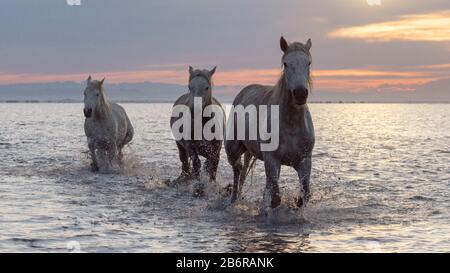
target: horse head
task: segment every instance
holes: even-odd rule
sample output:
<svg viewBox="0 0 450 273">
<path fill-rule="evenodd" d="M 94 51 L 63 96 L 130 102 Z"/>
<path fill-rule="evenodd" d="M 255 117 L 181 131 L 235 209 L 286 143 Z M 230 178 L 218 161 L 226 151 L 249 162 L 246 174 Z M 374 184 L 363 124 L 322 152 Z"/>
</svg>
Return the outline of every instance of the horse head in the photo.
<svg viewBox="0 0 450 273">
<path fill-rule="evenodd" d="M 305 44 L 298 42 L 294 42 L 290 44 L 281 36 L 280 43 L 280 47 L 284 54 L 282 58 L 283 68 L 283 83 L 293 98 L 293 102 L 299 105 L 305 105 L 311 88 L 311 77 L 310 70 L 312 59 L 310 52 L 312 45 L 311 38 Z"/>
<path fill-rule="evenodd" d="M 84 91 L 84 107 L 83 111 L 86 118 L 90 118 L 95 111 L 103 101 L 104 100 L 103 85 L 105 79 L 104 78 L 100 81 L 94 80 L 93 81 L 90 75 L 87 81 L 87 86 Z"/>
<path fill-rule="evenodd" d="M 202 69 L 204 70 L 193 69 L 190 65 L 189 70 L 189 89 L 192 102 L 196 98 L 202 98 L 202 109 L 204 108 L 212 102 L 212 77 L 216 70 L 216 66 L 211 70 Z"/>
</svg>

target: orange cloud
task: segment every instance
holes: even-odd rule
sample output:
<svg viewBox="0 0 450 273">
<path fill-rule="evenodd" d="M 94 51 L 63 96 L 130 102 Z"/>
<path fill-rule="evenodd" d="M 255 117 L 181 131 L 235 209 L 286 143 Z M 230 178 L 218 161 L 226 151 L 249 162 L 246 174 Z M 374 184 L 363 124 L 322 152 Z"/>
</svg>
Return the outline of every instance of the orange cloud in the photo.
<svg viewBox="0 0 450 273">
<path fill-rule="evenodd" d="M 338 38 L 359 39 L 371 42 L 386 42 L 395 40 L 408 41 L 426 41 L 437 42 L 450 41 L 450 10 L 432 13 L 402 16 L 397 20 L 351 27 L 341 28 L 329 33 L 328 36 L 334 38 Z"/>
<path fill-rule="evenodd" d="M 178 84 L 187 84 L 188 76 L 188 71 L 187 70 L 145 70 L 118 72 L 113 72 L 91 73 L 93 78 L 101 78 L 106 77 L 108 83 L 121 83 L 126 82 L 130 83 L 145 82 L 154 82 Z M 254 82 L 262 84 L 272 84 L 281 73 L 279 69 L 275 70 L 265 69 L 258 70 L 242 69 L 243 70 L 222 71 L 218 71 L 214 77 L 214 81 L 216 85 L 245 85 Z M 88 73 L 68 74 L 10 74 L 0 73 L 0 84 L 33 83 L 39 83 L 69 81 L 74 81 L 79 82 L 84 80 L 88 77 Z"/>
<path fill-rule="evenodd" d="M 366 69 L 341 69 L 339 70 L 318 70 L 313 73 L 315 77 L 399 77 L 401 78 L 422 77 L 427 74 L 423 72 L 413 72 L 391 71 L 374 70 Z"/>
<path fill-rule="evenodd" d="M 449 76 L 450 64 L 436 64 L 434 65 L 407 67 L 382 67 L 372 68 L 350 69 L 318 70 L 313 70 L 314 86 L 316 90 L 330 90 L 356 92 L 364 91 L 370 89 L 379 89 L 387 85 L 404 86 L 406 89 L 401 90 L 410 90 L 411 86 L 424 84 L 447 77 Z M 187 85 L 188 73 L 186 69 L 174 68 L 176 69 L 163 68 L 159 69 L 116 72 L 91 73 L 94 78 L 98 79 L 106 77 L 106 83 L 125 83 L 154 82 Z M 277 69 L 250 69 L 228 70 L 219 70 L 214 77 L 214 81 L 216 85 L 225 86 L 243 86 L 254 83 L 269 85 L 274 85 L 281 74 L 281 69 Z M 88 73 L 68 74 L 0 74 L 0 84 L 35 83 L 57 82 L 68 81 L 83 82 L 87 77 Z"/>
</svg>

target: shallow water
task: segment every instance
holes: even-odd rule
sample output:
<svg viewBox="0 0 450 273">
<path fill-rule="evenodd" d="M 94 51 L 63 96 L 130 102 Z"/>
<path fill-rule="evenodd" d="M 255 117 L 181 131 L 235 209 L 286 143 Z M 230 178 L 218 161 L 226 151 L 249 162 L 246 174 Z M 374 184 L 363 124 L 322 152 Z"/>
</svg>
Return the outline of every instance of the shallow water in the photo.
<svg viewBox="0 0 450 273">
<path fill-rule="evenodd" d="M 316 146 L 313 159 L 312 200 L 302 212 L 291 208 L 298 191 L 297 175 L 288 168 L 283 168 L 280 184 L 283 196 L 283 206 L 269 217 L 259 216 L 258 209 L 265 181 L 261 161 L 257 166 L 253 180 L 248 179 L 244 192 L 245 199 L 232 207 L 216 192 L 232 180 L 232 173 L 223 153 L 218 176 L 218 185 L 209 186 L 207 199 L 191 198 L 190 187 L 168 188 L 163 181 L 177 177 L 180 170 L 176 147 L 171 137 L 168 121 L 171 106 L 167 104 L 124 104 L 135 126 L 137 136 L 125 151 L 127 164 L 121 171 L 114 174 L 94 174 L 90 172 L 83 126 L 82 106 L 78 104 L 0 104 L 0 252 L 57 252 L 79 251 L 88 252 L 166 252 L 173 251 L 216 252 L 220 251 L 285 252 L 361 251 L 366 252 L 394 251 L 419 252 L 450 252 L 450 104 L 310 104 L 316 130 Z"/>
</svg>

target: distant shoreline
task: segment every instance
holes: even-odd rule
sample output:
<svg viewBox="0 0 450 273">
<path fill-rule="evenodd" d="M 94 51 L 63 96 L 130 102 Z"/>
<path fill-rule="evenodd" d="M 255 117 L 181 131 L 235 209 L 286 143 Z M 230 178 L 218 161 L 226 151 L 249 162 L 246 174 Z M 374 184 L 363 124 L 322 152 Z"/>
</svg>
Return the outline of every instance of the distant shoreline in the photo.
<svg viewBox="0 0 450 273">
<path fill-rule="evenodd" d="M 406 102 L 398 101 L 399 102 L 391 101 L 312 101 L 308 104 L 450 104 L 450 101 L 444 101 L 440 102 L 432 101 L 404 101 Z M 5 104 L 25 103 L 32 104 L 37 104 L 41 103 L 43 104 L 47 103 L 70 104 L 74 104 L 83 103 L 83 101 L 73 100 L 0 100 L 0 103 Z M 112 100 L 112 102 L 117 103 L 138 103 L 146 104 L 169 103 L 174 103 L 174 101 L 168 100 L 122 100 L 116 101 Z M 225 100 L 221 103 L 231 103 L 233 101 Z"/>
</svg>

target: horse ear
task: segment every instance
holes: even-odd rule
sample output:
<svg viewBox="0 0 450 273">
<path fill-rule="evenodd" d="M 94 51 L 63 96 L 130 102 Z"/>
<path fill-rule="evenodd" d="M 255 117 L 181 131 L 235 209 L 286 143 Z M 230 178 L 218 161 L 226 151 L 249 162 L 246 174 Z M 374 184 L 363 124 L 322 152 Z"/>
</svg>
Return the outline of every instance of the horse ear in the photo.
<svg viewBox="0 0 450 273">
<path fill-rule="evenodd" d="M 309 40 L 307 41 L 305 46 L 306 46 L 307 49 L 310 50 L 312 46 L 312 42 L 311 39 L 307 39 Z"/>
<path fill-rule="evenodd" d="M 100 86 L 102 86 L 105 80 L 105 78 L 104 78 L 99 82 L 100 84 Z"/>
<path fill-rule="evenodd" d="M 87 80 L 87 84 L 89 84 L 91 82 L 92 78 L 89 74 L 89 76 Z"/>
<path fill-rule="evenodd" d="M 283 52 L 286 52 L 289 46 L 288 43 L 283 36 L 280 39 L 280 47 Z"/>
<path fill-rule="evenodd" d="M 216 66 L 211 70 L 209 72 L 209 76 L 212 77 L 213 76 L 215 72 L 217 67 Z"/>
<path fill-rule="evenodd" d="M 189 66 L 189 74 L 192 75 L 194 70 L 192 66 Z"/>
</svg>

